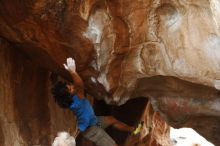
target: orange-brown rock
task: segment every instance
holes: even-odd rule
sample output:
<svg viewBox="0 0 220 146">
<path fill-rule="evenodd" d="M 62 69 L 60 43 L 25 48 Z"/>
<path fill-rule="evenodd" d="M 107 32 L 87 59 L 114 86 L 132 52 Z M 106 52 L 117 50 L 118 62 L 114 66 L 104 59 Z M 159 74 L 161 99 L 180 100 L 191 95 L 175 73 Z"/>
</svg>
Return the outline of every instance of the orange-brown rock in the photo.
<svg viewBox="0 0 220 146">
<path fill-rule="evenodd" d="M 141 117 L 141 121 L 143 121 L 144 122 L 143 127 L 139 135 L 133 136 L 134 135 L 129 136 L 126 140 L 126 146 L 167 146 L 171 146 L 172 144 L 170 138 L 169 131 L 170 133 L 170 127 L 160 116 L 158 112 L 154 112 L 153 110 L 150 102 L 149 101 Z"/>
<path fill-rule="evenodd" d="M 32 62 L 27 56 L 18 49 L 14 48 L 1 38 L 0 43 L 1 50 L 0 48 L 1 71 L 0 74 L 0 98 L 1 102 L 0 111 L 0 146 L 13 146 L 17 145 L 22 146 L 38 145 L 49 146 L 51 142 L 51 138 L 55 137 L 56 133 L 61 130 L 72 131 L 76 128 L 74 126 L 75 120 L 71 113 L 66 111 L 61 110 L 54 102 L 49 92 L 50 86 L 48 79 L 49 71 Z"/>
<path fill-rule="evenodd" d="M 50 105 L 49 87 L 48 77 L 50 72 L 55 72 L 68 79 L 70 78 L 62 65 L 66 58 L 70 56 L 76 58 L 77 70 L 85 82 L 86 90 L 97 99 L 104 99 L 109 103 L 123 104 L 130 99 L 140 97 L 150 98 L 155 111 L 161 114 L 163 118 L 170 125 L 177 127 L 187 126 L 192 127 L 216 145 L 220 144 L 219 136 L 220 91 L 220 52 L 219 48 L 220 44 L 219 29 L 220 23 L 220 2 L 216 0 L 150 0 L 146 1 L 142 0 L 137 1 L 131 0 L 42 0 L 25 0 L 21 1 L 11 0 L 0 0 L 0 18 L 1 54 L 2 67 L 1 72 L 1 96 L 2 100 L 1 113 L 0 136 L 4 137 L 0 142 L 11 145 L 24 142 L 28 145 L 28 139 L 39 137 L 30 141 L 47 145 L 50 140 L 45 130 L 52 125 L 47 121 L 53 121 L 61 118 L 51 114 L 56 108 Z M 5 127 L 10 127 L 12 132 L 6 131 Z M 6 136 L 13 137 L 12 141 Z M 65 122 L 59 125 L 66 125 Z"/>
</svg>

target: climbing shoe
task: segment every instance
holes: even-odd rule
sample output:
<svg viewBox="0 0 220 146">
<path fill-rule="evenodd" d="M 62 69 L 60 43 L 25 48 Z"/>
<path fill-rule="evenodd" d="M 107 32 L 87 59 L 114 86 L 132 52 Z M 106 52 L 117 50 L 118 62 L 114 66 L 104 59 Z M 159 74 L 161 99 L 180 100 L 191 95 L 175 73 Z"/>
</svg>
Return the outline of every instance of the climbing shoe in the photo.
<svg viewBox="0 0 220 146">
<path fill-rule="evenodd" d="M 143 121 L 139 123 L 136 127 L 132 134 L 135 135 L 139 134 L 141 130 L 143 127 L 144 122 Z"/>
</svg>

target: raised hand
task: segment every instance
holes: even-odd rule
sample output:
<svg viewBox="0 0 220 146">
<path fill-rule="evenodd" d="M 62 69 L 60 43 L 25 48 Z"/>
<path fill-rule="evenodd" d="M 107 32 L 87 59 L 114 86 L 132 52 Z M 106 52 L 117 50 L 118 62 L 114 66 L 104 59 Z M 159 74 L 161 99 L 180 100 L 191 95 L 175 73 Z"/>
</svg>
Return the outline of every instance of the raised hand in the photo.
<svg viewBox="0 0 220 146">
<path fill-rule="evenodd" d="M 75 61 L 74 59 L 70 57 L 71 58 L 67 58 L 66 60 L 66 64 L 63 64 L 65 69 L 71 72 L 76 72 L 76 68 Z"/>
</svg>

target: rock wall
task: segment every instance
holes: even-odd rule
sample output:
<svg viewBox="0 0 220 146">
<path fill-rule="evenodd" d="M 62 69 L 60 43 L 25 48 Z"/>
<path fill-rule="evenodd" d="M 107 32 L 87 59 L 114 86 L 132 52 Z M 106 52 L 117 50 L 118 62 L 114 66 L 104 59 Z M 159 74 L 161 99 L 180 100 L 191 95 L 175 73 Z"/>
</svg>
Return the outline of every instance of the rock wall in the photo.
<svg viewBox="0 0 220 146">
<path fill-rule="evenodd" d="M 220 143 L 218 136 L 220 132 L 219 127 L 219 108 L 220 102 L 219 97 L 220 81 L 220 52 L 219 48 L 220 2 L 217 0 L 150 0 L 146 1 L 142 0 L 137 1 L 131 0 L 87 0 L 83 1 L 75 0 L 31 0 L 16 1 L 14 0 L 1 0 L 0 5 L 0 36 L 9 41 L 13 47 L 18 48 L 28 56 L 35 64 L 41 68 L 45 68 L 45 72 L 40 72 L 39 80 L 46 80 L 46 74 L 50 71 L 56 72 L 69 80 L 68 74 L 64 69 L 62 65 L 66 58 L 70 56 L 76 58 L 77 70 L 82 77 L 85 83 L 87 91 L 97 99 L 105 99 L 107 103 L 122 104 L 131 98 L 144 97 L 148 97 L 151 101 L 155 111 L 160 113 L 165 120 L 171 125 L 176 127 L 189 126 L 197 130 L 210 140 L 217 145 Z M 26 89 L 27 85 L 22 89 L 16 89 L 16 93 Z M 32 95 L 32 91 L 28 91 L 27 95 Z M 174 108 L 176 112 L 170 112 Z M 27 70 L 27 74 L 32 73 Z M 40 102 L 34 100 L 36 104 Z M 213 125 L 208 127 L 203 125 Z M 11 86 L 15 86 L 13 82 Z"/>
<path fill-rule="evenodd" d="M 174 76 L 190 82 L 211 86 L 218 89 L 219 67 L 218 47 L 219 39 L 218 20 L 219 2 L 215 0 L 189 1 L 169 1 L 163 0 L 141 1 L 97 1 L 93 0 L 81 1 L 67 0 L 47 1 L 43 0 L 39 1 L 28 1 L 16 2 L 11 0 L 7 1 L 1 1 L 0 7 L 1 7 L 0 15 L 1 25 L 0 32 L 1 36 L 9 40 L 28 53 L 34 59 L 40 63 L 43 59 L 45 62 L 43 65 L 50 69 L 65 75 L 62 65 L 66 57 L 72 56 L 77 60 L 78 70 L 88 85 L 87 88 L 93 85 L 100 87 L 96 84 L 101 83 L 107 92 L 111 94 L 115 102 L 122 102 L 129 98 L 141 78 L 148 78 L 155 75 Z M 95 94 L 100 92 L 108 98 L 104 90 L 98 91 L 95 87 Z M 91 76 L 95 79 L 91 81 Z"/>
<path fill-rule="evenodd" d="M 144 108 L 144 112 L 142 113 L 140 121 L 143 121 L 143 127 L 140 133 L 140 135 L 136 136 L 131 136 L 133 135 L 128 136 L 125 143 L 126 146 L 149 146 L 171 146 L 173 145 L 170 139 L 170 126 L 163 120 L 158 112 L 154 112 L 150 102 L 148 102 L 146 107 Z"/>
<path fill-rule="evenodd" d="M 0 98 L 1 102 L 0 111 L 0 146 L 25 146 L 36 145 L 49 146 L 52 140 L 55 136 L 57 132 L 63 130 L 73 132 L 75 123 L 72 113 L 65 111 L 63 111 L 56 106 L 51 96 L 48 91 L 50 90 L 50 82 L 48 81 L 48 77 L 49 73 L 47 69 L 43 68 L 32 62 L 33 61 L 18 49 L 13 47 L 9 43 L 2 39 L 0 41 L 0 58 L 1 62 L 0 81 Z"/>
</svg>

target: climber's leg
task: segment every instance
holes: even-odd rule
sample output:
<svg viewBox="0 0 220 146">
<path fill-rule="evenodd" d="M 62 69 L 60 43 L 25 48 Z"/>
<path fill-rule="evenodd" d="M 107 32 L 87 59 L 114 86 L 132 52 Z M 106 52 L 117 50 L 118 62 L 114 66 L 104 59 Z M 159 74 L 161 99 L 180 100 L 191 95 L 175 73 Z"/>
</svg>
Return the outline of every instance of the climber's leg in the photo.
<svg viewBox="0 0 220 146">
<path fill-rule="evenodd" d="M 93 126 L 89 128 L 84 132 L 83 133 L 84 137 L 93 142 L 98 146 L 117 146 L 117 145 L 113 139 L 100 127 L 98 126 Z"/>
</svg>

